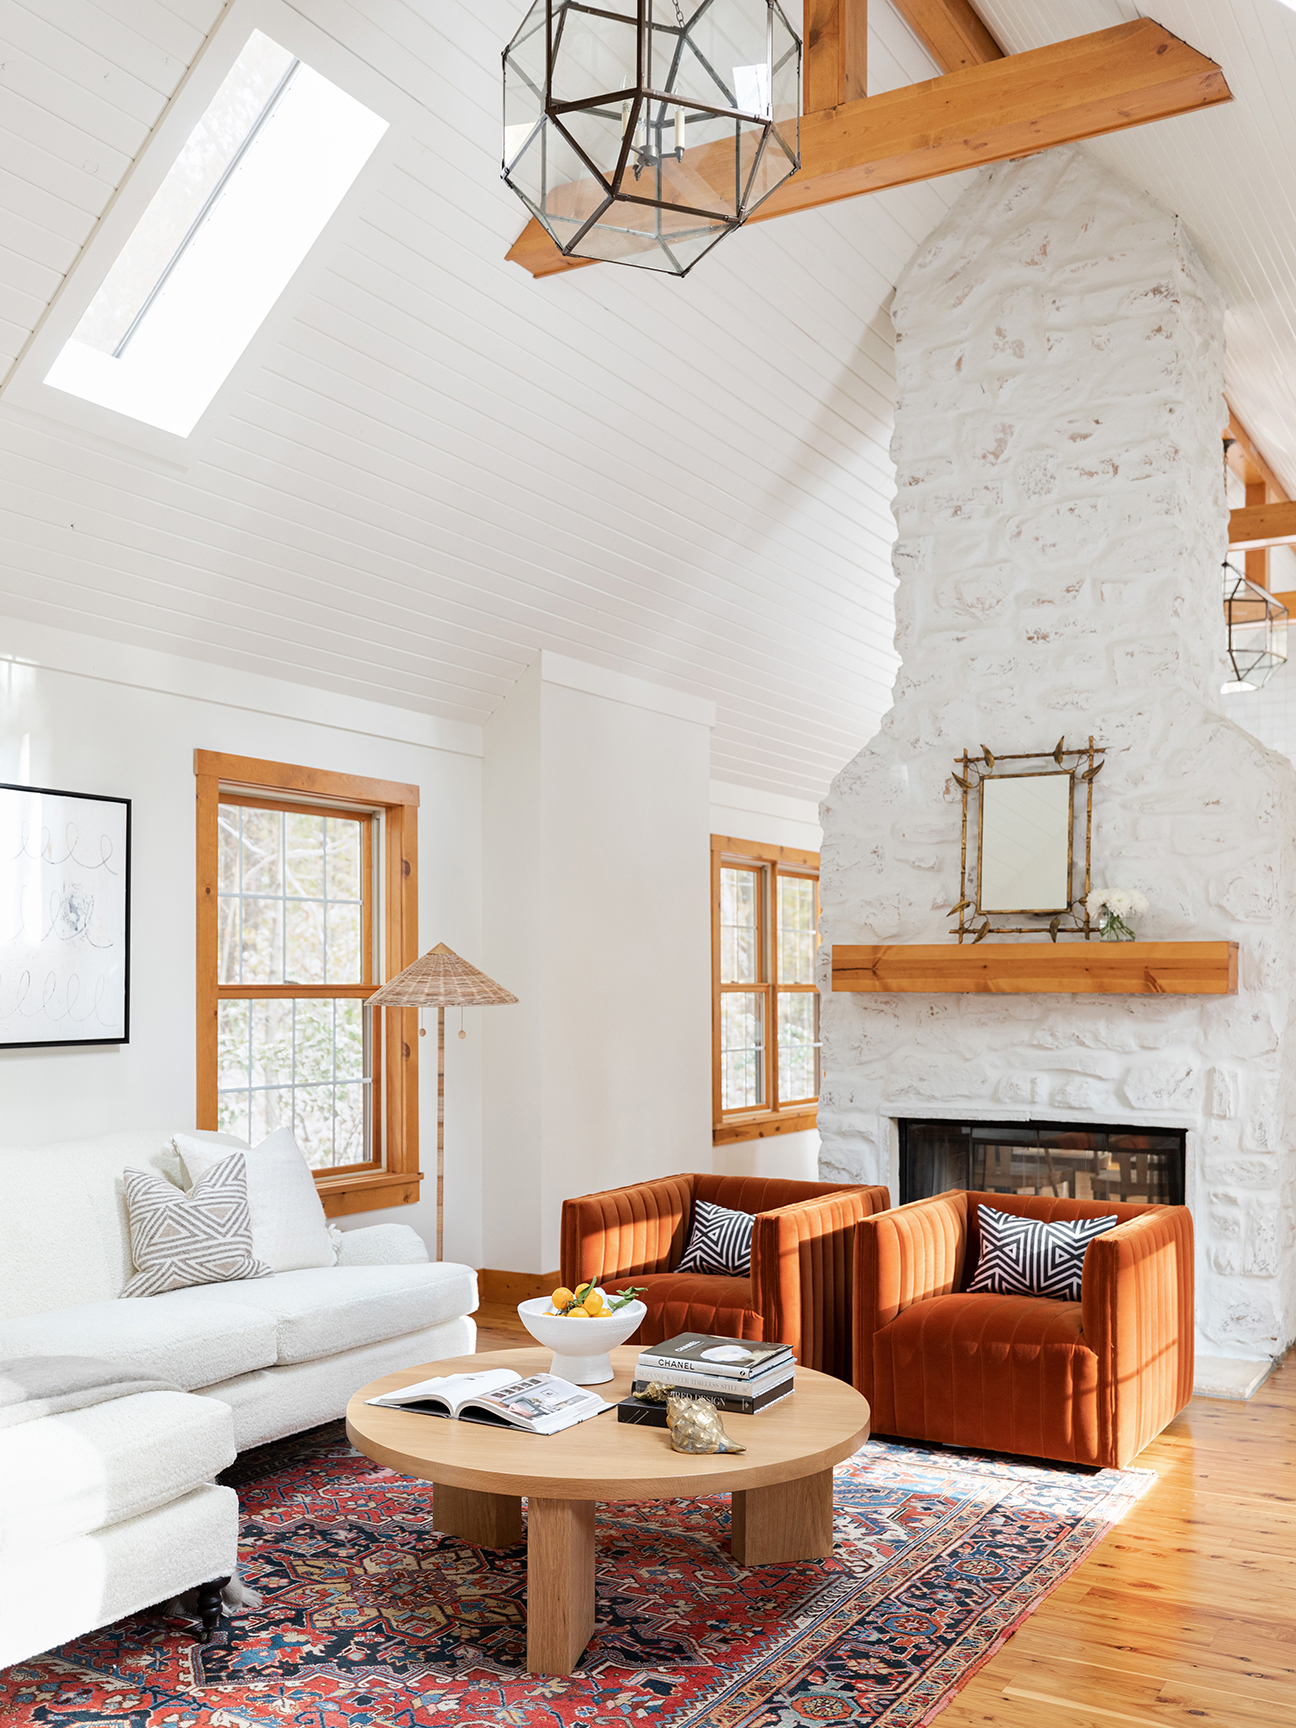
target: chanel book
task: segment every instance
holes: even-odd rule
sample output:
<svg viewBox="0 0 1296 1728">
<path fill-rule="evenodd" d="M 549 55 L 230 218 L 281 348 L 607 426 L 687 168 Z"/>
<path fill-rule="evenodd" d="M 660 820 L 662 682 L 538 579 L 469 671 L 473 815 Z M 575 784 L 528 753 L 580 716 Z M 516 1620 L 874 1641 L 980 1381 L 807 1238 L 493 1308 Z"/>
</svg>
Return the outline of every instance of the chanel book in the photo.
<svg viewBox="0 0 1296 1728">
<path fill-rule="evenodd" d="M 785 1361 L 790 1370 L 793 1362 L 792 1352 L 786 1344 L 689 1333 L 684 1333 L 640 1351 L 636 1373 L 650 1376 L 655 1368 L 677 1368 L 739 1380 L 752 1379 L 772 1369 L 778 1363 Z"/>
</svg>

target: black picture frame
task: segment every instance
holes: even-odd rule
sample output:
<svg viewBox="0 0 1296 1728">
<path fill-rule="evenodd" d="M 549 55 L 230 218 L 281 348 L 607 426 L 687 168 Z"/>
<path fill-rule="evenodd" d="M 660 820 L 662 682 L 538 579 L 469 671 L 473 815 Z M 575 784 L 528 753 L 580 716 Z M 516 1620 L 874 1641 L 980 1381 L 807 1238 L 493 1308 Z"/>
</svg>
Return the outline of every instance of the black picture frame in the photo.
<svg viewBox="0 0 1296 1728">
<path fill-rule="evenodd" d="M 0 848 L 4 847 L 4 795 L 9 793 L 66 800 L 74 804 L 118 806 L 123 814 L 123 841 L 124 867 L 122 874 L 121 939 L 124 954 L 121 973 L 121 1032 L 102 1037 L 86 1037 L 11 1039 L 3 1035 L 10 1029 L 5 1023 L 4 950 L 0 946 L 0 1050 L 22 1050 L 117 1045 L 130 1043 L 132 896 L 132 801 L 128 798 L 71 791 L 66 789 L 0 782 Z M 15 919 L 5 914 L 13 909 L 0 905 L 0 941 L 6 940 L 5 932 L 15 928 Z M 81 863 L 81 869 L 105 868 L 106 859 L 96 863 Z M 10 861 L 0 853 L 0 869 Z"/>
</svg>

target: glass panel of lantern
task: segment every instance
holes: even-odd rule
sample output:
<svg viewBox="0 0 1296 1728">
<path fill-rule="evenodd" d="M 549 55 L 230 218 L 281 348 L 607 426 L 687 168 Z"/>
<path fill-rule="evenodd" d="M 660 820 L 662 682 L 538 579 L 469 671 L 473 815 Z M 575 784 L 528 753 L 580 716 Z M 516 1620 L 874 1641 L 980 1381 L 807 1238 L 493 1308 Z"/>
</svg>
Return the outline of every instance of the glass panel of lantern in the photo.
<svg viewBox="0 0 1296 1728">
<path fill-rule="evenodd" d="M 1259 689 L 1287 658 L 1288 612 L 1273 594 L 1253 583 L 1226 561 L 1223 568 L 1225 614 L 1227 626 L 1227 647 L 1233 678 L 1221 687 L 1225 693 Z"/>
<path fill-rule="evenodd" d="M 620 262 L 682 275 L 718 240 L 733 229 L 799 165 L 800 43 L 776 0 L 614 0 L 597 8 L 574 0 L 537 0 L 504 55 L 505 123 L 504 178 L 567 255 Z"/>
</svg>

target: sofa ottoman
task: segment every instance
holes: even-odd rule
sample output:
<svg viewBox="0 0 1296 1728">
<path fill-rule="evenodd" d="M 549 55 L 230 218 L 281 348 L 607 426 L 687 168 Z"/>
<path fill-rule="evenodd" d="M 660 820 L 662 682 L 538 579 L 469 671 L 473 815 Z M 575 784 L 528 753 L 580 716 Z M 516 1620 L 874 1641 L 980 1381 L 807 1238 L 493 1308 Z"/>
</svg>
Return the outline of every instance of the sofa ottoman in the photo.
<svg viewBox="0 0 1296 1728">
<path fill-rule="evenodd" d="M 175 1391 L 147 1391 L 0 1430 L 0 1479 L 6 1486 L 0 1505 L 0 1668 L 203 1584 L 234 1575 L 237 1561 L 238 1501 L 234 1490 L 215 1484 L 215 1476 L 237 1456 L 233 1418 L 226 1404 Z"/>
</svg>

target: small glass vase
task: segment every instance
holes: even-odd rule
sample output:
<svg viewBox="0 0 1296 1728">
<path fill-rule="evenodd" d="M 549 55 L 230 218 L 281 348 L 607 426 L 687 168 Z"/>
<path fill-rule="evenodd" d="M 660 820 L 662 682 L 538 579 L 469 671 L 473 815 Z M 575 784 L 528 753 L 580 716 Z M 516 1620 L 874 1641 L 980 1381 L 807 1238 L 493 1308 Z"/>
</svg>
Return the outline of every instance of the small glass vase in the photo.
<svg viewBox="0 0 1296 1728">
<path fill-rule="evenodd" d="M 1099 920 L 1098 927 L 1099 939 L 1105 941 L 1133 941 L 1137 939 L 1135 931 L 1116 913 L 1105 911 Z"/>
</svg>

